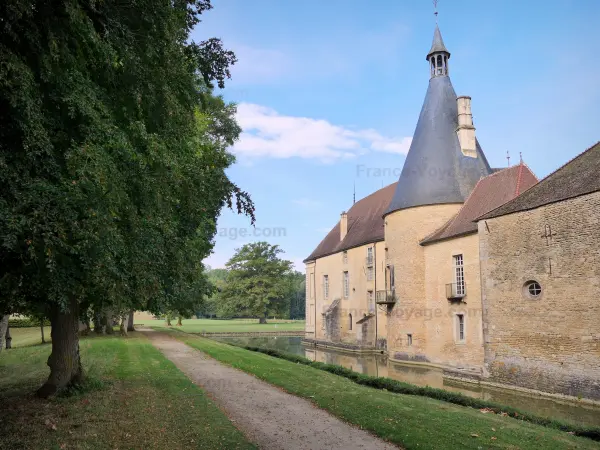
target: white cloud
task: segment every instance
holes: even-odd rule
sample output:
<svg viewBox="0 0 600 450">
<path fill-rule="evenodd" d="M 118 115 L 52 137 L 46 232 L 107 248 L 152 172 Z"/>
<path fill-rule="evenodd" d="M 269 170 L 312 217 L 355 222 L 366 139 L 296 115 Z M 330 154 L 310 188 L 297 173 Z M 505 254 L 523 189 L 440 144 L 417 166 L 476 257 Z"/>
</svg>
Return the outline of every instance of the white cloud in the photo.
<svg viewBox="0 0 600 450">
<path fill-rule="evenodd" d="M 394 138 L 383 136 L 373 129 L 357 130 L 331 124 L 327 120 L 282 115 L 268 107 L 247 103 L 238 104 L 237 119 L 243 131 L 239 141 L 234 145 L 233 150 L 237 155 L 251 157 L 261 157 L 284 158 L 298 157 L 308 159 L 318 159 L 324 162 L 332 162 L 336 160 L 352 158 L 370 151 L 377 151 L 406 154 L 410 146 L 411 138 L 406 137 Z"/>
</svg>

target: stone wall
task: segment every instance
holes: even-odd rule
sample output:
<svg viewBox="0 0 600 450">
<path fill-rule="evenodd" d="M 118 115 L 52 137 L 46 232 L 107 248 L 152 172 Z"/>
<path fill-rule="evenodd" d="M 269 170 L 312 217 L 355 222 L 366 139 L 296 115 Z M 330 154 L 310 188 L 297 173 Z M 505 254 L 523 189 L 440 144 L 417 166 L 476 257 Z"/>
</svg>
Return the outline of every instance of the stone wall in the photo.
<svg viewBox="0 0 600 450">
<path fill-rule="evenodd" d="M 484 358 L 482 327 L 481 291 L 479 260 L 479 242 L 477 233 L 431 244 L 425 246 L 425 290 L 426 308 L 423 312 L 427 336 L 425 353 L 432 362 L 450 367 L 477 369 L 481 371 Z M 466 296 L 461 300 L 448 300 L 446 294 L 446 284 L 455 282 L 453 255 L 463 255 L 463 266 Z M 464 341 L 458 341 L 457 314 L 462 314 L 464 318 Z"/>
<path fill-rule="evenodd" d="M 385 239 L 387 250 L 387 263 L 394 266 L 395 280 L 395 291 L 398 298 L 388 317 L 388 327 L 387 346 L 389 354 L 392 358 L 414 360 L 426 362 L 430 360 L 431 355 L 427 355 L 429 338 L 427 319 L 424 315 L 427 308 L 426 293 L 425 248 L 418 243 L 439 228 L 458 212 L 462 204 L 442 204 L 416 207 L 398 211 L 385 217 Z M 412 334 L 412 345 L 408 345 L 408 334 Z"/>
<path fill-rule="evenodd" d="M 385 311 L 375 305 L 376 290 L 385 289 L 385 246 L 382 241 L 361 246 L 347 250 L 347 258 L 345 262 L 342 251 L 307 263 L 307 301 L 306 337 L 317 340 L 365 345 L 369 341 L 374 347 L 376 331 L 379 338 L 386 338 L 386 318 Z M 368 281 L 366 260 L 368 247 L 374 247 L 373 279 Z M 343 271 L 349 272 L 349 294 L 346 299 L 343 295 Z M 362 325 L 356 322 L 370 314 L 377 314 L 368 321 L 365 338 Z M 334 315 L 326 313 L 337 298 L 339 302 Z M 324 291 L 324 275 L 328 275 L 329 287 L 327 298 Z M 368 291 L 373 291 L 373 300 L 369 300 Z M 314 284 L 311 288 L 311 276 L 314 277 Z"/>
<path fill-rule="evenodd" d="M 512 214 L 479 222 L 480 254 L 483 285 L 483 329 L 485 344 L 485 376 L 494 381 L 547 392 L 600 399 L 600 191 L 592 194 L 526 211 Z M 531 279 L 541 284 L 542 292 L 537 298 L 529 296 L 524 287 Z"/>
</svg>

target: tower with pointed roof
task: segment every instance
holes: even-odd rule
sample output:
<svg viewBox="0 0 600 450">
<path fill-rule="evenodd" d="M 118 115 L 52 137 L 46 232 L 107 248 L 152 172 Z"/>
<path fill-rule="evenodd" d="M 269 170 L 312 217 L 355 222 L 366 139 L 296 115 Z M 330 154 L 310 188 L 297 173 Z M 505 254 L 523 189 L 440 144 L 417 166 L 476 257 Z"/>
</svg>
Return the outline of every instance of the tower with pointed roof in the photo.
<svg viewBox="0 0 600 450">
<path fill-rule="evenodd" d="M 458 99 L 468 99 L 469 105 L 467 113 L 470 117 L 470 98 L 466 97 L 457 98 L 449 76 L 449 65 L 450 54 L 445 45 L 439 28 L 436 24 L 432 45 L 426 57 L 430 70 L 430 81 L 408 154 L 398 182 L 397 188 L 386 214 L 400 210 L 417 206 L 438 204 L 463 203 L 479 179 L 490 174 L 491 169 L 476 138 L 474 152 L 468 154 L 462 150 L 458 132 L 463 124 L 459 124 Z"/>
<path fill-rule="evenodd" d="M 484 154 L 474 135 L 475 129 L 472 123 L 469 97 L 457 97 L 449 76 L 449 66 L 450 52 L 443 41 L 441 31 L 436 23 L 432 45 L 426 56 L 429 67 L 429 84 L 417 123 L 410 148 L 392 198 L 384 216 L 385 231 L 387 279 L 395 281 L 389 285 L 397 300 L 395 308 L 401 305 L 399 311 L 425 311 L 431 309 L 430 298 L 437 298 L 438 294 L 427 280 L 431 278 L 430 263 L 421 242 L 455 217 L 479 180 L 492 172 Z M 387 342 L 390 355 L 401 352 L 409 359 L 427 358 L 432 352 L 431 325 L 428 321 L 396 312 L 392 309 L 388 321 Z M 407 335 L 411 336 L 411 346 L 402 345 Z"/>
</svg>

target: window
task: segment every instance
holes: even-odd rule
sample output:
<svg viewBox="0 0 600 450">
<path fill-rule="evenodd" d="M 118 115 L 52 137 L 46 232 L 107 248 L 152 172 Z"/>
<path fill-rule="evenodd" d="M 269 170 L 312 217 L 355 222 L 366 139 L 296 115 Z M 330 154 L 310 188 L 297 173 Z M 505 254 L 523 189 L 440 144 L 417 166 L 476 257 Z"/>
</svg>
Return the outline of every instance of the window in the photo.
<svg viewBox="0 0 600 450">
<path fill-rule="evenodd" d="M 343 258 L 343 263 L 346 264 L 348 263 L 348 256 L 347 251 L 344 251 L 342 256 Z"/>
<path fill-rule="evenodd" d="M 323 278 L 323 285 L 324 297 L 326 300 L 329 296 L 329 282 L 328 275 L 324 275 Z"/>
<path fill-rule="evenodd" d="M 349 314 L 349 330 L 352 330 L 352 314 Z"/>
<path fill-rule="evenodd" d="M 465 331 L 464 314 L 458 314 L 456 315 L 457 335 L 457 341 L 460 342 L 464 342 L 465 338 Z"/>
<path fill-rule="evenodd" d="M 374 294 L 372 290 L 369 290 L 367 293 L 368 304 L 372 304 L 374 299 Z"/>
<path fill-rule="evenodd" d="M 526 297 L 533 298 L 538 298 L 540 297 L 542 293 L 542 289 L 540 284 L 536 281 L 532 280 L 525 282 L 524 289 L 524 294 Z"/>
<path fill-rule="evenodd" d="M 374 269 L 371 265 L 370 267 L 367 267 L 367 281 L 372 281 L 374 276 Z"/>
<path fill-rule="evenodd" d="M 408 346 L 412 346 L 412 334 L 407 334 L 407 344 Z"/>
<path fill-rule="evenodd" d="M 455 292 L 457 296 L 464 296 L 465 292 L 464 267 L 463 256 L 464 255 L 460 254 L 453 257 L 454 261 L 454 272 Z"/>
<path fill-rule="evenodd" d="M 343 274 L 343 296 L 344 298 L 348 298 L 349 296 L 349 273 L 346 271 L 344 271 Z"/>
<path fill-rule="evenodd" d="M 386 281 L 387 287 L 386 285 L 387 290 L 394 290 L 395 288 L 395 283 L 394 266 L 392 265 L 388 265 L 387 268 L 387 272 Z"/>
<path fill-rule="evenodd" d="M 373 247 L 368 247 L 367 250 L 367 266 L 372 266 L 373 264 Z"/>
</svg>

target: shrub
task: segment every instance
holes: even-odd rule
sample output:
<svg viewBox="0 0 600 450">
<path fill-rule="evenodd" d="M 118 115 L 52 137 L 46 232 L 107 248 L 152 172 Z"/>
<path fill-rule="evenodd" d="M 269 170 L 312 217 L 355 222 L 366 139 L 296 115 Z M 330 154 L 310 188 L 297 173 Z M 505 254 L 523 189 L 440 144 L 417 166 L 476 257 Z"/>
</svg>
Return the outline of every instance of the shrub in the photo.
<svg viewBox="0 0 600 450">
<path fill-rule="evenodd" d="M 32 318 L 21 318 L 19 319 L 9 319 L 9 327 L 12 328 L 38 327 L 40 326 L 40 322 L 38 319 Z M 46 324 L 49 325 L 49 321 L 45 320 Z"/>
</svg>

